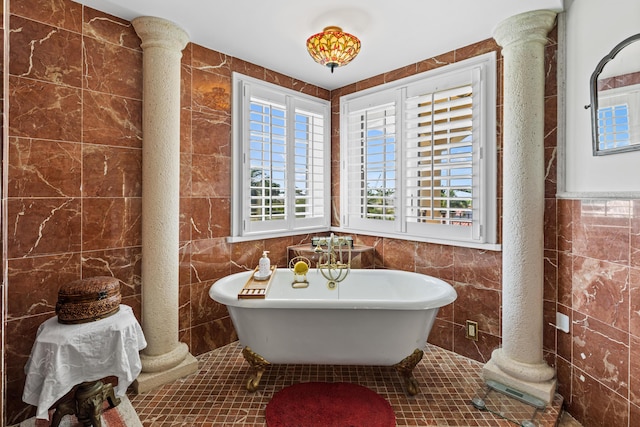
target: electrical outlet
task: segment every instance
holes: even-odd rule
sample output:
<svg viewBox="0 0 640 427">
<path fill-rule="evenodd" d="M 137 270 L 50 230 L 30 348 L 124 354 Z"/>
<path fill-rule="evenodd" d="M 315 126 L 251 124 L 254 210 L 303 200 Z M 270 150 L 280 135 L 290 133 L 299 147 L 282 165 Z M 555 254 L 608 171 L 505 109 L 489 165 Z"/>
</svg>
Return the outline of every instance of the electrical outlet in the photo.
<svg viewBox="0 0 640 427">
<path fill-rule="evenodd" d="M 465 337 L 468 339 L 476 341 L 478 340 L 478 323 L 474 321 L 468 320 L 466 322 L 466 332 Z"/>
</svg>

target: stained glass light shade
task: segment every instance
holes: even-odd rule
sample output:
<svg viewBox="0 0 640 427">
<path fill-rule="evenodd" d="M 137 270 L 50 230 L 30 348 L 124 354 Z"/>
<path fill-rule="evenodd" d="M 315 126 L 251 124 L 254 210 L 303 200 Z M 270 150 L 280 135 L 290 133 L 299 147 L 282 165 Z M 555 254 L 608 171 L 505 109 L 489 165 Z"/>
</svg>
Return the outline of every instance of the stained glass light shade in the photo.
<svg viewBox="0 0 640 427">
<path fill-rule="evenodd" d="M 360 50 L 361 44 L 358 38 L 350 34 L 343 32 L 340 27 L 331 26 L 325 28 L 322 32 L 309 37 L 307 41 L 307 48 L 309 53 L 314 60 L 322 65 L 329 67 L 333 73 L 334 68 L 346 65 L 356 57 Z"/>
</svg>

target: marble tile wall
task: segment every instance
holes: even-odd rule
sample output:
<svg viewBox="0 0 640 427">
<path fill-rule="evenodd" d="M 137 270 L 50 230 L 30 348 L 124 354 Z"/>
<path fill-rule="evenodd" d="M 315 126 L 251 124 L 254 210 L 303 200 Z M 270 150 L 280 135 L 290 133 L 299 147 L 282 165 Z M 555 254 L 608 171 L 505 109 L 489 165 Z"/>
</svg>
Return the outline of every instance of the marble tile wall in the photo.
<svg viewBox="0 0 640 427">
<path fill-rule="evenodd" d="M 3 155 L 7 153 L 6 189 L 3 200 L 7 207 L 6 253 L 1 254 L 8 267 L 7 282 L 2 284 L 7 294 L 4 344 L 6 389 L 2 389 L 6 410 L 0 425 L 17 423 L 35 412 L 21 401 L 24 378 L 23 371 L 39 324 L 54 314 L 59 286 L 82 277 L 110 274 L 120 279 L 123 302 L 133 307 L 139 319 L 141 308 L 141 262 L 142 56 L 139 39 L 130 23 L 68 0 L 14 0 L 10 2 L 9 29 L 10 56 L 6 92 L 9 101 L 8 138 L 3 140 Z M 329 92 L 246 62 L 189 43 L 182 57 L 179 336 L 196 356 L 237 339 L 225 307 L 212 302 L 207 291 L 215 280 L 231 273 L 255 267 L 264 249 L 269 249 L 273 262 L 285 266 L 288 246 L 309 241 L 309 235 L 229 245 L 226 240 L 230 232 L 230 105 L 231 71 L 237 71 L 329 100 Z"/>
<path fill-rule="evenodd" d="M 2 259 L 7 267 L 4 349 L 6 389 L 1 390 L 6 407 L 3 422 L 10 425 L 33 414 L 33 409 L 21 403 L 24 369 L 38 324 L 54 315 L 58 286 L 81 277 L 108 274 L 120 278 L 124 300 L 139 316 L 141 291 L 140 263 L 141 165 L 141 76 L 142 54 L 137 36 L 130 23 L 67 0 L 13 0 L 10 4 L 9 28 L 10 62 L 3 70 L 9 80 L 4 92 L 10 106 L 2 156 L 7 165 L 4 172 L 7 234 Z M 570 410 L 585 426 L 640 425 L 640 255 L 640 201 L 605 202 L 556 199 L 556 119 L 557 89 L 555 75 L 556 36 L 552 32 L 547 50 L 545 154 L 547 162 L 545 226 L 545 358 L 558 369 L 559 386 Z M 208 289 L 219 277 L 255 266 L 263 250 L 268 249 L 273 262 L 283 266 L 287 258 L 287 246 L 309 242 L 310 235 L 232 244 L 226 242 L 229 231 L 231 148 L 230 133 L 231 71 L 237 71 L 332 101 L 333 127 L 332 189 L 334 224 L 339 216 L 339 139 L 338 96 L 500 48 L 490 39 L 329 92 L 238 59 L 190 43 L 183 53 L 181 111 L 180 290 L 180 338 L 197 355 L 224 345 L 236 338 L 225 308 L 208 299 Z M 501 253 L 359 235 L 355 243 L 375 246 L 375 263 L 379 267 L 417 271 L 443 278 L 454 285 L 459 295 L 457 302 L 441 310 L 429 341 L 475 360 L 486 361 L 501 340 Z M 556 310 L 570 316 L 572 331 L 566 335 L 547 324 L 554 323 Z M 481 339 L 475 343 L 464 338 L 464 324 L 467 319 L 478 321 Z M 497 141 L 501 144 L 502 94 L 499 89 Z M 502 76 L 502 61 L 498 54 L 498 71 Z M 498 148 L 500 172 L 502 150 Z"/>
</svg>

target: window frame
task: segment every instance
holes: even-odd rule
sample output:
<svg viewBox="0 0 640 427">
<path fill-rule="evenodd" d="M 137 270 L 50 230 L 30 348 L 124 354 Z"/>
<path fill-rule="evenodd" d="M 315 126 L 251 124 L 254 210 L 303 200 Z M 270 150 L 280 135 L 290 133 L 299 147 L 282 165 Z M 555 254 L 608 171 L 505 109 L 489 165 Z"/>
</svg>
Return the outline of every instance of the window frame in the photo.
<svg viewBox="0 0 640 427">
<path fill-rule="evenodd" d="M 490 52 L 472 58 L 340 97 L 340 198 L 341 206 L 339 231 L 402 239 L 493 250 L 501 250 L 497 240 L 497 151 L 496 142 L 497 76 L 496 53 Z M 409 97 L 406 93 L 414 91 L 416 87 L 433 87 L 437 90 L 446 90 L 450 86 L 438 87 L 446 82 L 459 79 L 469 73 L 474 93 L 473 133 L 478 142 L 473 151 L 474 160 L 473 181 L 473 214 L 474 230 L 470 237 L 462 235 L 466 233 L 447 233 L 445 229 L 459 226 L 432 224 L 424 228 L 418 223 L 408 222 L 405 211 L 407 186 L 405 124 L 408 120 L 405 116 L 405 102 Z M 349 191 L 348 186 L 353 179 L 346 179 L 349 173 L 348 152 L 350 148 L 348 140 L 349 113 L 381 105 L 392 100 L 395 104 L 396 124 L 395 136 L 396 144 L 396 206 L 399 211 L 393 225 L 379 223 L 386 221 L 355 218 L 359 209 L 350 208 Z M 362 207 L 362 203 L 354 205 Z"/>
<path fill-rule="evenodd" d="M 295 166 L 296 154 L 296 111 L 302 109 L 309 113 L 320 116 L 322 121 L 322 188 L 330 188 L 331 164 L 331 144 L 330 137 L 331 127 L 330 102 L 326 100 L 302 93 L 235 72 L 232 73 L 232 189 L 231 204 L 231 234 L 227 241 L 234 242 L 270 238 L 300 234 L 326 231 L 330 229 L 331 193 L 323 190 L 320 200 L 322 204 L 322 215 L 309 218 L 298 218 L 296 214 L 296 196 L 295 192 L 296 172 Z M 252 96 L 283 106 L 286 112 L 285 126 L 286 130 L 285 141 L 285 172 L 286 178 L 285 199 L 286 213 L 284 219 L 271 221 L 251 221 L 251 161 L 248 157 L 251 139 L 250 123 Z"/>
</svg>

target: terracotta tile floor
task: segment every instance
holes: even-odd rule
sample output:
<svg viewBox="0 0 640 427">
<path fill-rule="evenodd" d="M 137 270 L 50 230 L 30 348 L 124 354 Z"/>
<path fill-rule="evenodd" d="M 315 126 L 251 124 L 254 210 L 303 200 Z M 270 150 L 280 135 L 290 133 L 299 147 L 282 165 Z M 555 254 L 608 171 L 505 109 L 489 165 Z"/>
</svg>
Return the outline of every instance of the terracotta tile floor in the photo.
<svg viewBox="0 0 640 427">
<path fill-rule="evenodd" d="M 245 383 L 253 371 L 242 356 L 240 344 L 236 342 L 199 356 L 199 372 L 143 395 L 129 395 L 130 399 L 144 427 L 195 426 L 201 427 L 222 426 L 265 426 L 264 410 L 267 404 L 275 392 L 294 383 L 314 381 L 339 382 L 353 382 L 372 389 L 384 397 L 394 408 L 397 426 L 465 426 L 510 427 L 519 425 L 487 411 L 480 411 L 471 404 L 471 399 L 481 394 L 483 385 L 480 376 L 482 364 L 428 344 L 423 360 L 412 371 L 421 388 L 418 395 L 411 397 L 406 394 L 403 380 L 393 367 L 349 366 L 284 365 L 270 366 L 263 375 L 258 391 L 250 393 L 245 390 Z M 487 406 L 496 404 L 495 409 L 517 421 L 532 419 L 534 408 L 493 392 L 485 399 Z M 541 413 L 535 414 L 535 425 L 539 427 L 556 427 L 563 399 L 558 395 L 554 402 Z"/>
</svg>

